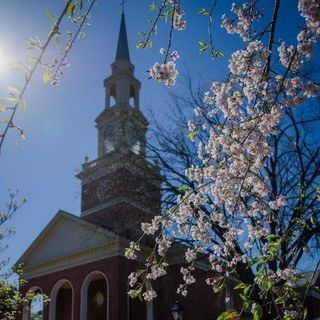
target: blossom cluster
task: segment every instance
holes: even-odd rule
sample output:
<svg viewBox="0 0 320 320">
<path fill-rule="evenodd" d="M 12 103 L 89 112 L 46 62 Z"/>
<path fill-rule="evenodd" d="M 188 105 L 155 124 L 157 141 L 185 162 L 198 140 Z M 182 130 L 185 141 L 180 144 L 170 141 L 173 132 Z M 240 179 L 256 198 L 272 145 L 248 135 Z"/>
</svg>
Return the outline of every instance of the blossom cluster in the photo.
<svg viewBox="0 0 320 320">
<path fill-rule="evenodd" d="M 58 86 L 60 83 L 60 79 L 63 74 L 64 69 L 70 66 L 69 62 L 65 61 L 61 61 L 57 58 L 55 57 L 53 60 L 52 64 L 49 66 L 51 70 L 53 70 L 54 71 L 50 73 L 50 77 L 51 85 L 56 86 Z"/>
<path fill-rule="evenodd" d="M 316 32 L 316 33 L 320 34 L 320 4 L 318 0 L 300 0 L 298 4 L 298 10 L 301 11 L 301 16 L 305 18 L 307 27 L 312 31 Z"/>
<path fill-rule="evenodd" d="M 232 5 L 231 10 L 237 17 L 232 19 L 225 14 L 223 14 L 222 19 L 221 26 L 226 29 L 228 33 L 232 34 L 236 33 L 240 35 L 244 41 L 248 41 L 250 38 L 252 24 L 255 20 L 259 20 L 262 16 L 259 11 L 252 10 L 253 6 L 249 3 L 252 1 L 245 1 L 241 6 L 237 6 L 234 2 Z"/>
<path fill-rule="evenodd" d="M 177 51 L 173 51 L 172 53 L 168 55 L 172 60 L 165 62 L 161 64 L 157 62 L 149 70 L 150 77 L 153 79 L 163 83 L 168 86 L 171 87 L 175 85 L 176 80 L 178 73 L 175 62 L 179 57 L 179 55 Z M 165 54 L 165 50 L 161 48 L 160 52 L 161 54 Z"/>
<path fill-rule="evenodd" d="M 185 247 L 185 260 L 188 265 L 180 269 L 184 283 L 178 287 L 178 293 L 184 296 L 188 294 L 188 286 L 193 284 L 196 280 L 193 274 L 195 260 L 204 253 L 208 256 L 208 264 L 213 272 L 219 276 L 207 279 L 207 283 L 215 289 L 221 286 L 222 278 L 227 277 L 234 273 L 238 266 L 248 264 L 253 260 L 263 262 L 276 256 L 280 243 L 271 226 L 275 222 L 274 217 L 277 212 L 284 212 L 289 200 L 286 194 L 275 192 L 266 172 L 266 165 L 272 155 L 272 148 L 270 141 L 277 131 L 285 113 L 319 93 L 319 85 L 308 79 L 302 77 L 298 72 L 311 57 L 320 32 L 319 0 L 299 0 L 298 8 L 305 21 L 305 28 L 297 34 L 297 45 L 289 45 L 284 41 L 275 43 L 272 49 L 264 39 L 252 39 L 252 23 L 261 18 L 261 11 L 255 8 L 257 1 L 245 1 L 242 6 L 232 5 L 232 12 L 237 16 L 233 20 L 223 16 L 222 25 L 230 33 L 238 33 L 245 42 L 245 47 L 233 53 L 229 61 L 229 76 L 225 82 L 212 82 L 210 89 L 204 95 L 205 109 L 198 106 L 194 111 L 198 119 L 188 123 L 192 139 L 196 141 L 198 132 L 205 131 L 206 140 L 199 141 L 198 150 L 198 158 L 200 165 L 186 168 L 186 176 L 197 186 L 195 190 L 187 190 L 177 198 L 177 204 L 170 214 L 163 216 L 156 216 L 151 222 L 142 224 L 142 229 L 146 235 L 155 235 L 165 221 L 165 225 L 173 230 L 174 236 L 180 239 L 188 239 L 195 247 Z M 265 290 L 265 278 L 271 283 L 292 288 L 296 280 L 295 270 L 291 268 L 278 268 L 275 272 L 266 264 L 264 270 L 257 274 L 255 283 L 261 291 Z M 175 241 L 162 233 L 156 237 L 156 254 L 160 262 L 147 263 L 146 279 L 155 280 L 165 275 L 167 264 L 163 265 L 163 259 Z M 174 85 L 177 74 L 174 62 L 178 56 L 175 51 L 168 55 L 164 49 L 160 52 L 173 59 L 163 64 L 156 63 L 150 70 L 151 77 L 170 86 Z M 219 123 L 214 126 L 206 125 L 215 117 L 219 117 Z M 154 295 L 148 286 L 145 299 L 149 299 Z M 269 66 L 274 64 L 280 71 L 276 74 Z M 133 287 L 138 283 L 133 275 L 130 281 Z M 296 312 L 293 307 L 285 310 L 289 314 Z M 256 312 L 258 305 L 251 304 L 252 312 Z"/>
<path fill-rule="evenodd" d="M 170 53 L 165 50 L 166 49 L 160 48 L 160 54 L 166 56 L 163 63 L 156 62 L 149 70 L 150 78 L 161 82 L 170 87 L 174 86 L 178 75 L 175 62 L 179 57 L 179 53 L 175 50 Z M 171 28 L 180 31 L 184 30 L 186 27 L 186 21 L 184 18 L 185 13 L 180 4 L 180 0 L 168 0 L 163 3 L 171 8 L 172 22 Z M 169 44 L 168 51 L 172 45 Z M 169 57 L 170 61 L 167 61 Z M 168 41 L 171 42 L 171 39 Z"/>
<path fill-rule="evenodd" d="M 184 17 L 184 11 L 180 9 L 177 9 L 175 12 L 173 20 L 173 27 L 178 30 L 180 31 L 185 29 L 186 27 L 186 22 L 183 17 Z"/>
</svg>

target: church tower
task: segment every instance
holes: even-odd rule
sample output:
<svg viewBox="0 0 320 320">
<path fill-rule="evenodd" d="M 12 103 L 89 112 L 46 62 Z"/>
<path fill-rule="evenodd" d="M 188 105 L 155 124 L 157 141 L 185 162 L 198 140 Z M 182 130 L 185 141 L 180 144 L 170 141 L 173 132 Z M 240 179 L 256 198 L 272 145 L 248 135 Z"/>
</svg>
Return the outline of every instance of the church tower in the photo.
<svg viewBox="0 0 320 320">
<path fill-rule="evenodd" d="M 148 163 L 146 156 L 146 134 L 148 122 L 140 110 L 139 94 L 141 83 L 134 75 L 134 66 L 130 60 L 124 12 L 122 12 L 119 36 L 115 61 L 111 65 L 111 75 L 104 80 L 105 94 L 105 104 L 104 109 L 96 119 L 96 127 L 98 131 L 98 158 L 92 162 L 87 161 L 83 164 L 81 173 L 76 176 L 82 181 L 81 218 L 106 228 L 128 238 L 135 238 L 140 235 L 140 226 L 141 222 L 150 220 L 154 214 L 160 213 L 160 193 L 159 188 L 160 180 L 159 169 L 155 166 Z"/>
<path fill-rule="evenodd" d="M 147 144 L 146 135 L 148 123 L 140 109 L 139 95 L 140 83 L 134 76 L 134 67 L 130 60 L 124 15 L 122 12 L 116 57 L 111 67 L 111 75 L 104 80 L 105 102 L 103 109 L 96 119 L 96 125 L 98 136 L 98 159 L 91 161 L 86 160 L 77 176 L 81 181 L 82 191 L 80 216 L 60 210 L 56 214 L 17 261 L 16 266 L 23 265 L 23 284 L 20 289 L 22 296 L 33 293 L 37 296 L 30 304 L 23 307 L 16 320 L 42 319 L 47 320 L 172 320 L 172 307 L 177 299 L 185 306 L 184 320 L 200 320 L 215 319 L 224 309 L 224 295 L 212 296 L 212 289 L 204 283 L 208 276 L 204 261 L 192 272 L 199 280 L 190 288 L 187 298 L 177 297 L 176 289 L 182 281 L 180 270 L 184 263 L 184 255 L 179 246 L 175 246 L 165 260 L 170 264 L 167 277 L 159 279 L 156 285 L 158 297 L 152 301 L 142 301 L 128 298 L 128 277 L 130 273 L 145 267 L 142 262 L 153 249 L 153 240 L 145 239 L 137 260 L 130 260 L 125 257 L 125 249 L 142 234 L 141 223 L 151 220 L 153 216 L 160 213 L 160 187 L 161 179 L 159 168 L 147 161 Z M 44 296 L 51 298 L 48 303 L 44 304 Z"/>
</svg>

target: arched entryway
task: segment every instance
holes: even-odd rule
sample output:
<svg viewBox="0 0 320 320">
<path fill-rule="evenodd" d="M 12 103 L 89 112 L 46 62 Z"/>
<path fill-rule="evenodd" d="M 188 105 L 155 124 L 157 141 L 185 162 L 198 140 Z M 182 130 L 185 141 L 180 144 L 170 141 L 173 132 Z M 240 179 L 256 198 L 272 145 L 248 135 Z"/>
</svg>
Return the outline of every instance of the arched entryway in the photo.
<svg viewBox="0 0 320 320">
<path fill-rule="evenodd" d="M 29 305 L 24 307 L 23 310 L 22 319 L 25 320 L 31 320 L 29 319 L 36 320 L 43 320 L 44 318 L 44 296 L 42 290 L 38 287 L 31 287 L 33 288 L 29 289 L 27 294 L 31 294 L 33 295 L 32 300 L 31 300 Z"/>
<path fill-rule="evenodd" d="M 127 316 L 129 320 L 152 320 L 154 319 L 153 300 L 149 301 L 139 300 L 141 299 L 135 298 L 131 298 L 128 294 L 127 299 Z M 128 292 L 131 289 L 128 282 L 127 289 Z"/>
<path fill-rule="evenodd" d="M 71 284 L 68 280 L 64 279 L 57 282 L 54 286 L 51 292 L 50 299 L 50 315 L 49 320 L 73 320 L 73 310 L 74 292 L 73 288 Z"/>
<path fill-rule="evenodd" d="M 108 320 L 108 282 L 107 278 L 101 271 L 96 271 L 89 274 L 85 279 L 82 285 L 81 294 L 81 320 Z"/>
</svg>

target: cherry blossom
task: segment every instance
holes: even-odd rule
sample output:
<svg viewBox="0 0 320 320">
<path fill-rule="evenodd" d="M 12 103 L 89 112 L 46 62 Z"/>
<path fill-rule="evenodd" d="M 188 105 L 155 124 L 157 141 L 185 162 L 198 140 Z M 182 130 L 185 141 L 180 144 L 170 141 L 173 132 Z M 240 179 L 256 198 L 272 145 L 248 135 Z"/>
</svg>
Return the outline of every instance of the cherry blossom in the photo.
<svg viewBox="0 0 320 320">
<path fill-rule="evenodd" d="M 159 63 L 155 63 L 149 71 L 150 77 L 157 81 L 162 82 L 168 86 L 170 87 L 174 86 L 178 73 L 175 63 L 173 61 L 169 61 L 169 62 L 161 64 Z"/>
<path fill-rule="evenodd" d="M 274 190 L 266 172 L 273 148 L 270 142 L 276 135 L 285 114 L 319 93 L 319 85 L 299 73 L 306 62 L 311 59 L 320 31 L 320 5 L 318 0 L 299 0 L 298 9 L 305 21 L 305 26 L 297 32 L 296 43 L 278 39 L 272 45 L 262 37 L 257 37 L 254 25 L 262 16 L 262 11 L 258 9 L 256 1 L 243 1 L 242 5 L 231 5 L 232 17 L 222 15 L 222 26 L 229 33 L 239 34 L 244 41 L 244 47 L 231 54 L 228 65 L 229 73 L 225 81 L 213 81 L 204 96 L 205 108 L 195 107 L 196 120 L 188 121 L 190 139 L 197 144 L 199 165 L 186 168 L 186 175 L 197 187 L 193 190 L 187 189 L 178 196 L 176 206 L 162 217 L 156 216 L 151 222 L 142 224 L 142 229 L 146 235 L 156 235 L 155 253 L 159 261 L 146 264 L 146 278 L 154 281 L 168 272 L 162 261 L 174 243 L 174 238 L 187 239 L 189 243 L 184 250 L 185 265 L 180 270 L 184 282 L 178 286 L 177 292 L 184 296 L 188 294 L 188 286 L 193 285 L 196 280 L 193 274 L 195 262 L 201 253 L 208 257 L 207 265 L 213 272 L 214 276 L 207 279 L 207 283 L 215 290 L 221 286 L 223 281 L 236 273 L 239 266 L 254 264 L 257 271 L 252 286 L 256 286 L 261 298 L 273 285 L 293 288 L 297 280 L 297 274 L 293 268 L 270 267 L 268 259 L 277 261 L 278 250 L 284 240 L 275 233 L 276 224 L 273 220 L 277 212 L 284 213 L 291 199 L 287 194 Z M 171 60 L 162 64 L 156 63 L 150 70 L 151 77 L 170 86 L 174 85 L 178 73 L 174 62 L 179 56 L 175 50 L 169 55 L 164 49 L 160 52 Z M 282 314 L 293 315 L 300 314 L 294 306 L 283 307 Z M 184 12 L 180 9 L 174 18 L 174 27 L 178 29 Z M 251 301 L 250 307 L 253 314 L 259 311 L 258 301 Z M 210 121 L 215 117 L 219 118 L 218 125 L 210 125 Z M 138 280 L 133 275 L 130 279 L 134 287 Z M 199 133 L 204 132 L 206 139 L 197 139 Z M 145 292 L 149 299 L 154 295 L 149 293 L 149 286 Z M 177 6 L 177 1 L 170 1 L 170 5 Z M 170 230 L 172 237 L 165 233 L 166 228 Z M 279 294 L 275 288 L 273 294 Z M 291 296 L 283 298 L 290 300 Z"/>
<path fill-rule="evenodd" d="M 143 293 L 143 296 L 144 300 L 149 301 L 150 301 L 157 297 L 157 295 L 155 291 L 153 290 L 147 290 L 147 291 Z"/>
</svg>

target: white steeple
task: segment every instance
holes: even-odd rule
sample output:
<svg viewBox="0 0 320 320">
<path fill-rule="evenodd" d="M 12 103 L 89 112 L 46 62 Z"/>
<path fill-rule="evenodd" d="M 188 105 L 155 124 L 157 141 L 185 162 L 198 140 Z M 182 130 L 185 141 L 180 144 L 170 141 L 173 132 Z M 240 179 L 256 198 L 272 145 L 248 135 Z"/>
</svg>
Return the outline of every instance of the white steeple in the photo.
<svg viewBox="0 0 320 320">
<path fill-rule="evenodd" d="M 139 92 L 141 84 L 134 76 L 134 65 L 130 61 L 128 44 L 124 12 L 122 12 L 121 17 L 120 29 L 119 33 L 117 49 L 115 61 L 111 66 L 111 76 L 104 80 L 104 85 L 106 89 L 105 108 L 118 106 L 139 108 Z"/>
</svg>

